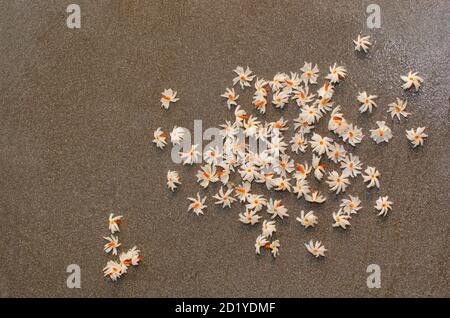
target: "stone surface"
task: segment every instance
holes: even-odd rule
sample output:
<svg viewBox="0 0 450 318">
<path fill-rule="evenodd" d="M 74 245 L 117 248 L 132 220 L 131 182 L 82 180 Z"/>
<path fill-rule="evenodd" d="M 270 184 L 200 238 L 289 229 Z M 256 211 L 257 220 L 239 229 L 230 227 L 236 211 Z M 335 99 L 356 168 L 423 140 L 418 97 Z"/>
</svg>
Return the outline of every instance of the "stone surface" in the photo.
<svg viewBox="0 0 450 318">
<path fill-rule="evenodd" d="M 382 10 L 382 29 L 369 30 L 366 26 L 366 1 L 133 1 L 78 1 L 82 11 L 82 28 L 70 31 L 65 25 L 67 1 L 4 1 L 0 14 L 1 160 L 0 194 L 1 230 L 0 251 L 3 261 L 0 272 L 0 296 L 87 297 L 252 296 L 312 297 L 331 296 L 449 296 L 448 289 L 448 179 L 448 123 L 450 2 L 377 1 Z M 347 67 L 350 76 L 338 87 L 335 99 L 350 120 L 365 129 L 365 141 L 353 151 L 366 163 L 377 167 L 382 173 L 380 190 L 367 191 L 359 178 L 345 193 L 360 195 L 364 207 L 347 232 L 331 228 L 332 216 L 342 196 L 330 195 L 324 206 L 314 206 L 285 193 L 273 196 L 283 198 L 292 217 L 278 224 L 277 236 L 281 242 L 280 256 L 274 261 L 270 255 L 254 256 L 253 243 L 261 228 L 245 226 L 237 222 L 240 204 L 227 211 L 216 207 L 210 199 L 204 217 L 187 213 L 187 198 L 199 190 L 194 177 L 197 168 L 176 166 L 170 159 L 170 150 L 160 151 L 151 144 L 153 130 L 160 126 L 167 132 L 176 124 L 192 129 L 194 119 L 202 119 L 205 129 L 232 118 L 220 96 L 231 82 L 236 65 L 249 65 L 258 76 L 270 78 L 278 71 L 298 71 L 305 60 L 318 63 L 323 75 L 334 61 Z M 101 270 L 109 258 L 102 250 L 110 211 L 125 215 L 120 238 L 125 247 L 139 246 L 146 261 L 115 284 L 103 278 Z M 385 120 L 395 135 L 389 144 L 377 145 L 367 137 L 377 120 Z M 411 117 L 399 123 L 388 118 L 387 105 L 398 97 L 407 98 Z M 363 89 L 378 96 L 379 107 L 370 115 L 357 113 L 356 94 Z M 400 76 L 411 70 L 419 71 L 426 80 L 419 93 L 401 91 Z M 426 125 L 429 138 L 422 148 L 412 149 L 404 136 L 405 129 Z M 329 250 L 326 259 L 310 258 L 302 244 L 312 238 L 322 240 Z M 82 266 L 82 289 L 67 289 L 65 268 L 72 263 Z M 351 40 L 361 33 L 371 35 L 375 45 L 367 56 L 354 53 Z M 386 218 L 377 218 L 373 206 L 378 195 L 388 195 L 394 202 L 394 211 Z M 315 229 L 305 230 L 294 220 L 301 210 L 315 209 L 320 221 Z M 366 267 L 373 263 L 382 266 L 382 289 L 368 289 Z M 160 109 L 159 98 L 163 88 L 177 89 L 181 100 L 167 111 Z M 184 183 L 174 195 L 164 187 L 167 169 L 179 170 Z M 270 108 L 264 119 L 273 120 L 282 116 L 292 121 L 298 110 L 290 106 L 282 112 Z M 246 109 L 250 110 L 251 93 L 237 90 Z M 310 159 L 310 154 L 295 157 L 298 162 Z M 323 121 L 317 131 L 326 133 Z M 216 186 L 203 193 L 212 196 Z M 267 194 L 259 185 L 255 191 Z M 326 184 L 317 185 L 327 193 Z"/>
</svg>

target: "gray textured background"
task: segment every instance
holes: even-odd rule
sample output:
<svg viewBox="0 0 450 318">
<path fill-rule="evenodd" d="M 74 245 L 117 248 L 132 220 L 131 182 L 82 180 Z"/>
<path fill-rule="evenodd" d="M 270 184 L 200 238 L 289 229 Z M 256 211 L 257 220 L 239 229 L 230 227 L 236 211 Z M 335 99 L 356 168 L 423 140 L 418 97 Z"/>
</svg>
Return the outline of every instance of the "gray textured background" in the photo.
<svg viewBox="0 0 450 318">
<path fill-rule="evenodd" d="M 1 238 L 0 296 L 86 296 L 90 297 L 181 296 L 449 296 L 448 124 L 450 1 L 376 1 L 382 8 L 382 29 L 367 30 L 365 11 L 368 1 L 89 1 L 75 1 L 82 6 L 82 29 L 70 31 L 65 24 L 65 7 L 74 1 L 2 1 L 0 10 L 0 89 L 1 105 L 0 128 L 0 234 Z M 366 138 L 354 153 L 381 171 L 381 191 L 366 191 L 360 178 L 345 193 L 360 195 L 364 207 L 346 232 L 331 228 L 331 215 L 342 196 L 333 196 L 316 210 L 321 222 L 315 229 L 303 230 L 294 219 L 302 210 L 313 206 L 286 194 L 273 195 L 284 199 L 292 217 L 279 224 L 277 235 L 282 245 L 279 258 L 273 260 L 270 255 L 254 256 L 253 243 L 261 228 L 249 228 L 237 222 L 240 204 L 229 211 L 210 206 L 202 218 L 186 212 L 187 198 L 199 190 L 194 181 L 195 168 L 177 167 L 170 161 L 170 150 L 160 151 L 151 144 L 153 130 L 160 126 L 166 131 L 178 124 L 192 129 L 194 119 L 203 119 L 204 127 L 217 126 L 230 116 L 220 95 L 230 84 L 236 65 L 249 65 L 258 76 L 270 78 L 278 71 L 298 71 L 305 60 L 318 63 L 323 74 L 333 62 L 345 65 L 350 74 L 335 93 L 336 102 L 343 105 L 345 116 L 365 130 Z M 125 246 L 139 245 L 145 262 L 114 285 L 102 277 L 102 269 L 109 257 L 102 252 L 103 236 L 108 234 L 106 219 L 111 211 L 118 211 L 125 216 L 120 237 Z M 400 124 L 389 119 L 386 106 L 397 97 L 408 97 L 411 117 Z M 376 120 L 386 120 L 395 135 L 389 144 L 377 145 L 367 137 Z M 403 93 L 399 76 L 412 69 L 421 72 L 426 81 L 419 93 Z M 379 107 L 370 115 L 358 113 L 355 97 L 359 89 L 379 95 Z M 430 136 L 423 148 L 412 150 L 404 135 L 404 129 L 425 125 Z M 358 33 L 371 34 L 375 46 L 366 57 L 354 53 L 351 41 Z M 312 238 L 323 240 L 329 250 L 326 258 L 318 260 L 308 256 L 302 244 Z M 379 194 L 388 194 L 394 202 L 394 211 L 385 219 L 377 218 L 373 205 Z M 67 289 L 65 267 L 74 262 L 82 268 L 82 289 Z M 382 289 L 371 290 L 366 287 L 366 267 L 373 262 L 382 268 Z M 168 86 L 178 91 L 181 100 L 168 111 L 160 109 L 160 93 Z M 168 168 L 180 170 L 184 183 L 174 195 L 165 188 L 165 176 Z M 282 115 L 291 120 L 297 113 L 293 106 L 283 111 L 269 110 L 264 119 L 273 120 Z M 241 103 L 250 111 L 250 91 L 241 95 Z M 295 157 L 297 161 L 310 160 L 311 154 Z M 326 132 L 323 121 L 318 131 Z"/>
</svg>

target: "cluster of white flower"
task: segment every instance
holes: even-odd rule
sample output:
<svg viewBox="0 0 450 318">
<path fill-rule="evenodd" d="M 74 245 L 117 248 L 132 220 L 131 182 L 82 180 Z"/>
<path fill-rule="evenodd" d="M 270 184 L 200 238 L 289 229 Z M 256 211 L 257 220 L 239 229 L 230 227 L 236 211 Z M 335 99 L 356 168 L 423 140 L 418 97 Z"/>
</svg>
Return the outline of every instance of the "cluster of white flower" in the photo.
<svg viewBox="0 0 450 318">
<path fill-rule="evenodd" d="M 239 217 L 239 221 L 250 226 L 257 224 L 263 217 L 260 212 L 265 210 L 270 218 L 262 221 L 262 233 L 256 239 L 255 248 L 256 254 L 260 254 L 262 249 L 269 249 L 275 258 L 279 253 L 280 241 L 271 239 L 276 229 L 276 219 L 289 217 L 288 210 L 281 201 L 252 192 L 252 183 L 263 184 L 269 190 L 294 193 L 298 199 L 303 198 L 308 202 L 321 204 L 327 199 L 324 195 L 309 185 L 308 178 L 311 173 L 320 182 L 327 173 L 326 182 L 331 192 L 344 193 L 353 179 L 361 175 L 368 188 L 380 188 L 380 172 L 369 164 L 362 174 L 363 164 L 358 157 L 346 150 L 343 145 L 326 136 L 322 136 L 312 131 L 329 112 L 328 130 L 353 147 L 362 142 L 364 136 L 362 130 L 345 119 L 340 106 L 334 106 L 333 96 L 339 84 L 347 75 L 346 69 L 336 64 L 330 67 L 324 84 L 317 89 L 315 94 L 310 92 L 312 85 L 318 85 L 319 68 L 311 63 L 305 63 L 300 73 L 277 73 L 272 80 L 256 77 L 249 68 L 237 67 L 234 71 L 237 75 L 232 81 L 232 88 L 227 88 L 223 96 L 230 111 L 234 106 L 234 120 L 220 124 L 223 148 L 213 147 L 201 154 L 197 144 L 179 155 L 184 164 L 193 164 L 203 157 L 204 163 L 196 173 L 197 181 L 203 189 L 214 183 L 221 183 L 219 191 L 213 197 L 222 208 L 229 208 L 238 201 L 245 206 Z M 254 115 L 249 114 L 237 102 L 239 97 L 233 87 L 238 83 L 243 91 L 249 87 L 255 78 L 253 104 L 257 112 L 264 115 L 269 104 L 282 109 L 294 100 L 299 109 L 298 117 L 294 119 L 294 135 L 288 144 L 282 134 L 289 129 L 288 122 L 283 117 L 273 122 L 262 122 Z M 351 195 L 342 200 L 337 212 L 332 213 L 333 221 L 332 226 L 346 229 L 350 226 L 351 216 L 362 208 L 360 198 Z M 376 143 L 387 142 L 393 137 L 391 130 L 384 121 L 376 121 L 378 128 L 370 130 L 370 136 Z M 372 112 L 377 106 L 374 100 L 378 97 L 361 91 L 357 97 L 360 112 Z M 205 213 L 207 196 L 202 198 L 198 192 L 196 197 L 190 197 L 188 210 L 200 215 Z M 399 99 L 390 105 L 388 112 L 399 119 L 411 115 L 405 111 L 407 102 Z M 302 210 L 296 220 L 306 228 L 315 226 L 319 221 L 313 210 L 306 213 Z M 289 145 L 293 153 L 305 153 L 309 146 L 313 154 L 311 163 L 297 163 L 288 153 Z M 374 207 L 385 217 L 393 204 L 387 196 L 379 196 Z M 326 250 L 320 241 L 311 241 L 304 246 L 314 257 L 324 256 Z M 415 146 L 423 144 L 424 127 L 407 131 L 407 137 Z M 253 152 L 247 144 L 236 136 L 240 133 L 267 146 L 265 150 Z M 407 82 L 401 87 L 408 89 L 414 86 L 417 90 L 424 80 L 412 72 L 402 79 Z M 167 174 L 167 187 L 173 191 L 181 184 L 178 172 L 169 170 Z M 153 142 L 162 150 L 167 144 L 167 135 L 159 128 L 155 131 Z M 366 52 L 371 45 L 368 36 L 355 39 L 355 50 Z M 184 129 L 175 126 L 170 136 L 173 146 L 184 139 Z M 173 91 L 165 90 L 161 102 L 166 105 L 177 100 Z M 342 171 L 327 171 L 327 166 L 321 162 L 324 158 L 337 165 Z M 232 182 L 234 176 L 240 177 L 240 181 Z"/>
<path fill-rule="evenodd" d="M 112 260 L 108 261 L 106 266 L 103 268 L 104 276 L 109 276 L 112 281 L 115 281 L 119 278 L 124 274 L 127 273 L 128 267 L 133 266 L 137 266 L 142 259 L 140 256 L 140 252 L 135 246 L 124 253 L 123 251 L 119 256 L 119 260 L 117 261 Z M 117 255 L 117 250 L 121 244 L 118 240 L 118 237 L 113 235 L 116 232 L 120 232 L 119 226 L 123 217 L 110 214 L 109 219 L 109 229 L 111 232 L 111 237 L 105 237 L 103 238 L 109 242 L 104 245 L 104 251 L 108 253 L 112 252 L 112 255 Z"/>
</svg>

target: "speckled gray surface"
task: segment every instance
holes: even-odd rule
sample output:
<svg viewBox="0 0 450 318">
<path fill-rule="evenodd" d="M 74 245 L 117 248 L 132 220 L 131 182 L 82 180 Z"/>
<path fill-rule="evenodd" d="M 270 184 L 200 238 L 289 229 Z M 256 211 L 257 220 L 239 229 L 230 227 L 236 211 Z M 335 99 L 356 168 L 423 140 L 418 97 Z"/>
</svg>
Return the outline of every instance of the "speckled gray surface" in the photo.
<svg viewBox="0 0 450 318">
<path fill-rule="evenodd" d="M 82 10 L 82 29 L 70 31 L 65 25 L 65 7 L 74 1 L 2 1 L 0 13 L 0 88 L 1 106 L 0 127 L 1 173 L 0 182 L 1 242 L 0 296 L 80 297 L 256 296 L 309 297 L 334 296 L 449 296 L 448 129 L 450 1 L 378 1 L 382 11 L 382 29 L 368 30 L 365 25 L 367 1 L 155 1 L 78 1 Z M 194 180 L 195 168 L 177 167 L 170 160 L 170 150 L 160 151 L 151 144 L 152 132 L 159 126 L 167 130 L 178 124 L 192 129 L 193 119 L 203 119 L 203 127 L 216 126 L 231 117 L 219 96 L 230 83 L 235 65 L 249 65 L 258 76 L 269 78 L 279 71 L 298 71 L 305 60 L 318 63 L 322 71 L 335 62 L 346 66 L 350 74 L 334 95 L 336 102 L 343 105 L 345 115 L 368 133 L 377 120 L 386 120 L 395 135 L 389 144 L 378 146 L 368 138 L 354 151 L 363 161 L 379 168 L 382 174 L 380 191 L 366 191 L 360 178 L 345 193 L 360 195 L 364 207 L 346 232 L 331 228 L 331 215 L 342 196 L 330 196 L 325 205 L 315 208 L 321 223 L 314 229 L 306 231 L 294 221 L 300 210 L 313 207 L 291 195 L 275 195 L 284 199 L 292 216 L 280 224 L 277 234 L 282 244 L 280 256 L 275 261 L 268 255 L 255 257 L 253 247 L 259 228 L 247 228 L 236 221 L 241 207 L 237 205 L 230 211 L 211 206 L 202 218 L 186 212 L 187 197 L 198 191 Z M 125 246 L 138 245 L 144 253 L 145 263 L 115 284 L 103 279 L 101 269 L 109 258 L 102 252 L 103 236 L 108 233 L 106 219 L 111 211 L 119 211 L 125 218 L 120 237 Z M 379 108 L 370 115 L 357 114 L 355 98 L 359 89 L 379 95 Z M 399 124 L 388 119 L 387 105 L 397 97 L 407 97 L 411 117 Z M 402 92 L 399 77 L 410 70 L 419 71 L 426 80 L 419 93 Z M 430 136 L 424 147 L 414 150 L 407 144 L 404 129 L 425 125 Z M 375 45 L 366 57 L 353 53 L 351 41 L 360 32 L 372 35 Z M 372 206 L 378 194 L 388 194 L 394 202 L 394 211 L 385 219 L 377 218 Z M 312 238 L 323 240 L 330 252 L 325 259 L 317 260 L 306 254 L 303 243 Z M 372 263 L 380 264 L 382 272 L 382 289 L 368 289 L 366 285 L 366 267 Z M 66 288 L 66 265 L 78 263 L 82 271 L 82 289 Z M 166 169 L 178 169 L 185 183 L 174 195 L 164 187 Z M 160 92 L 167 86 L 177 90 L 181 100 L 166 112 L 159 105 Z M 283 116 L 292 120 L 297 111 L 291 107 L 284 111 L 269 110 L 264 119 L 271 120 Z M 242 94 L 241 102 L 250 111 L 249 92 Z M 295 157 L 296 161 L 311 160 L 309 155 Z M 317 131 L 325 133 L 324 123 Z"/>
</svg>

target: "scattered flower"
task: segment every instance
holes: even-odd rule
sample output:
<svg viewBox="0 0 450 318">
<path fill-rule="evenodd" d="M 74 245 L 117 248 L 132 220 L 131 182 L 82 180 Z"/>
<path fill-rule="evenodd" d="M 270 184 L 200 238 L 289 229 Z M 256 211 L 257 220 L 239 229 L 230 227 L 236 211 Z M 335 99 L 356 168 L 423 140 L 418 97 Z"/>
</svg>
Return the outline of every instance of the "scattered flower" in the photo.
<svg viewBox="0 0 450 318">
<path fill-rule="evenodd" d="M 154 132 L 154 136 L 153 143 L 155 143 L 158 148 L 163 149 L 166 145 L 167 143 L 166 138 L 167 140 L 167 135 L 162 131 L 160 127 Z"/>
<path fill-rule="evenodd" d="M 362 175 L 363 177 L 364 182 L 369 182 L 367 186 L 367 188 L 370 188 L 375 186 L 379 189 L 380 185 L 378 178 L 380 177 L 380 172 L 373 167 L 368 166 L 366 170 L 365 171 L 366 175 Z"/>
<path fill-rule="evenodd" d="M 177 184 L 181 184 L 180 178 L 178 173 L 179 172 L 175 171 L 168 170 L 167 175 L 167 186 L 172 192 L 177 188 Z"/>
<path fill-rule="evenodd" d="M 401 119 L 400 115 L 406 118 L 406 117 L 411 114 L 405 111 L 407 105 L 407 101 L 402 101 L 401 99 L 397 98 L 397 101 L 389 104 L 389 108 L 387 112 L 388 112 L 391 114 L 391 118 L 398 117 L 396 118 L 400 121 Z"/>
<path fill-rule="evenodd" d="M 376 201 L 375 209 L 376 209 L 381 212 L 377 215 L 380 216 L 386 216 L 389 210 L 393 210 L 392 209 L 393 202 L 388 200 L 390 198 L 387 196 L 383 196 L 385 197 L 379 197 Z"/>
<path fill-rule="evenodd" d="M 414 72 L 414 73 L 410 71 L 407 76 L 401 76 L 401 78 L 404 82 L 404 84 L 402 84 L 402 88 L 405 90 L 412 88 L 414 85 L 415 90 L 417 91 L 420 87 L 423 82 L 424 81 L 422 77 L 418 76 L 418 72 Z"/>
<path fill-rule="evenodd" d="M 104 250 L 106 253 L 110 253 L 112 250 L 112 255 L 117 255 L 117 248 L 121 245 L 118 240 L 118 237 L 116 236 L 111 235 L 110 237 L 105 237 L 103 238 L 109 242 L 104 245 Z"/>
<path fill-rule="evenodd" d="M 178 101 L 179 99 L 180 98 L 176 98 L 177 92 L 169 88 L 170 89 L 165 89 L 162 94 L 163 96 L 161 99 L 161 106 L 165 109 L 167 110 L 169 108 L 170 104 L 170 103 L 174 103 Z"/>
<path fill-rule="evenodd" d="M 251 87 L 250 83 L 253 79 L 256 76 L 252 75 L 251 76 L 252 72 L 247 65 L 247 67 L 245 71 L 244 68 L 240 66 L 238 66 L 234 71 L 238 76 L 233 79 L 233 86 L 237 84 L 239 82 L 240 85 L 243 90 L 246 87 Z"/>
<path fill-rule="evenodd" d="M 310 240 L 309 244 L 305 243 L 305 246 L 308 251 L 309 252 L 314 256 L 317 258 L 320 256 L 325 256 L 325 252 L 327 251 L 320 241 L 316 241 L 314 244 L 313 240 Z"/>
<path fill-rule="evenodd" d="M 372 44 L 369 40 L 370 38 L 370 36 L 365 36 L 361 37 L 361 35 L 358 35 L 357 39 L 353 41 L 355 45 L 355 49 L 356 51 L 360 51 L 363 50 L 365 54 L 367 51 Z"/>
<path fill-rule="evenodd" d="M 428 135 L 424 133 L 425 127 L 418 127 L 415 131 L 413 128 L 409 130 L 406 130 L 406 134 L 407 138 L 412 144 L 414 148 L 420 145 L 423 145 L 424 138 L 428 137 Z"/>
<path fill-rule="evenodd" d="M 368 94 L 364 91 L 365 92 L 360 92 L 358 96 L 357 97 L 358 100 L 361 104 L 359 111 L 362 113 L 369 111 L 369 113 L 371 113 L 373 107 L 377 107 L 377 104 L 373 101 L 378 97 L 375 95 L 366 95 Z"/>
<path fill-rule="evenodd" d="M 206 197 L 202 199 L 199 193 L 197 193 L 197 197 L 196 198 L 188 197 L 190 198 L 186 198 L 193 203 L 189 204 L 188 211 L 192 210 L 198 217 L 201 213 L 202 215 L 204 214 L 203 209 L 204 209 L 208 206 L 204 204 L 206 200 Z"/>
<path fill-rule="evenodd" d="M 314 227 L 318 222 L 318 217 L 314 215 L 314 211 L 309 211 L 305 216 L 304 212 L 305 214 L 304 210 L 301 210 L 301 214 L 300 217 L 297 217 L 296 220 L 302 224 L 305 228 L 312 227 Z"/>
<path fill-rule="evenodd" d="M 378 128 L 371 130 L 370 129 L 371 134 L 371 138 L 378 144 L 382 142 L 389 142 L 389 140 L 393 137 L 391 129 L 387 126 L 386 126 L 384 121 L 377 121 L 376 123 L 378 127 Z"/>
<path fill-rule="evenodd" d="M 123 216 L 115 216 L 115 218 L 113 213 L 111 213 L 109 217 L 109 229 L 111 232 L 111 234 L 114 234 L 116 232 L 120 232 L 119 226 L 121 223 L 121 218 L 122 220 Z"/>
</svg>

